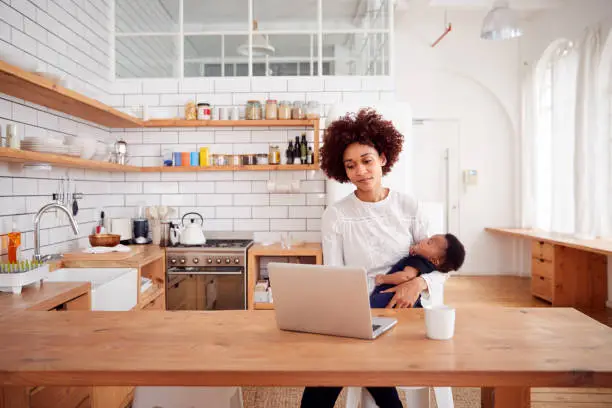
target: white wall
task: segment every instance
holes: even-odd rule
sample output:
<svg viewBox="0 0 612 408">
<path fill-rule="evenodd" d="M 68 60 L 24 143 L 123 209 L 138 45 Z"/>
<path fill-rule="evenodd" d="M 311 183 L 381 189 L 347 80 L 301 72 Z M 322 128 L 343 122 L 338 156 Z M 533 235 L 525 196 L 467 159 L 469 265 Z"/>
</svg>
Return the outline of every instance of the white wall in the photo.
<svg viewBox="0 0 612 408">
<path fill-rule="evenodd" d="M 517 224 L 517 181 L 515 175 L 517 132 L 519 124 L 519 46 L 517 41 L 501 42 L 487 42 L 479 38 L 480 27 L 486 11 L 449 11 L 448 19 L 453 25 L 453 31 L 433 49 L 430 44 L 441 35 L 444 27 L 444 11 L 439 8 L 409 8 L 406 12 L 396 15 L 395 52 L 396 98 L 412 104 L 414 118 L 443 119 L 457 119 L 460 124 L 460 169 L 476 169 L 479 173 L 478 185 L 469 187 L 460 198 L 460 239 L 464 242 L 468 255 L 461 273 L 470 274 L 514 274 L 519 269 L 516 260 L 514 243 L 485 232 L 483 228 L 491 226 L 512 226 Z"/>
<path fill-rule="evenodd" d="M 66 75 L 70 82 L 70 86 L 84 93 L 107 101 L 105 90 L 109 85 L 109 35 L 108 30 L 110 0 L 63 0 L 0 0 L 0 59 L 7 54 L 17 55 L 20 60 L 49 71 Z M 30 257 L 33 252 L 33 216 L 40 207 L 52 199 L 51 194 L 57 190 L 57 178 L 68 175 L 77 181 L 77 189 L 88 194 L 80 203 L 81 209 L 77 217 L 80 227 L 80 240 L 76 240 L 66 220 L 58 219 L 52 214 L 45 215 L 41 224 L 41 249 L 43 253 L 60 252 L 86 242 L 96 217 L 95 209 L 100 205 L 123 201 L 123 196 L 97 195 L 91 190 L 91 186 L 104 185 L 114 181 L 117 175 L 79 170 L 54 169 L 50 172 L 35 172 L 31 170 L 23 170 L 21 165 L 9 164 L 3 161 L 0 165 L 0 235 L 10 231 L 13 221 L 23 234 L 24 257 Z M 54 138 L 77 137 L 81 135 L 89 135 L 103 141 L 111 135 L 108 129 L 64 114 L 5 95 L 0 93 L 0 126 L 3 139 L 7 123 L 16 123 L 20 137 L 36 136 Z"/>
</svg>

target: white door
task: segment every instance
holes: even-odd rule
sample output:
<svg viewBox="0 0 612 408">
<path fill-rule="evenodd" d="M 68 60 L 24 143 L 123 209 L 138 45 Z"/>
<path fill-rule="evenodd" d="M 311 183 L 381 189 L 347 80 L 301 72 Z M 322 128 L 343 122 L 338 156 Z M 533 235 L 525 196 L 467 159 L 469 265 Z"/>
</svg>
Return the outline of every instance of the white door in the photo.
<svg viewBox="0 0 612 408">
<path fill-rule="evenodd" d="M 425 213 L 429 220 L 429 234 L 440 233 L 452 233 L 456 235 L 460 234 L 459 211 L 459 203 L 461 183 L 461 176 L 459 160 L 459 122 L 454 120 L 415 120 L 413 126 L 412 147 L 412 173 L 413 183 L 412 191 L 415 198 L 421 202 Z"/>
</svg>

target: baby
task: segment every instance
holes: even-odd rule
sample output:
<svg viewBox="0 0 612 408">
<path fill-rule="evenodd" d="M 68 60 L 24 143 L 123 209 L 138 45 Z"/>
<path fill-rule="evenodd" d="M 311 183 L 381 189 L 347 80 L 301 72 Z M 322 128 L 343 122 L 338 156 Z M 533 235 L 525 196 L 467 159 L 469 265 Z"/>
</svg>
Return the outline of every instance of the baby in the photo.
<svg viewBox="0 0 612 408">
<path fill-rule="evenodd" d="M 458 270 L 463 264 L 465 256 L 465 250 L 463 245 L 454 234 L 438 234 L 419 242 L 410 248 L 410 254 L 402 259 L 390 269 L 389 273 L 376 276 L 376 287 L 370 297 L 370 307 L 375 308 L 384 308 L 394 296 L 394 292 L 383 293 L 383 291 L 410 280 L 418 276 L 436 271 L 447 273 L 454 270 Z M 421 307 L 419 298 L 413 307 Z"/>
</svg>

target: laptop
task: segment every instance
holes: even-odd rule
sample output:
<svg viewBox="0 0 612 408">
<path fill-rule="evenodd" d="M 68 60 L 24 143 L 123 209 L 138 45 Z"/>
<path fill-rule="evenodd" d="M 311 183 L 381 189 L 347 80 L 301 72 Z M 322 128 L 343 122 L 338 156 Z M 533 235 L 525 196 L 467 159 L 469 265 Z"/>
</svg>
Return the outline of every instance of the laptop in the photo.
<svg viewBox="0 0 612 408">
<path fill-rule="evenodd" d="M 278 327 L 283 330 L 313 333 L 365 339 L 374 339 L 390 329 L 398 322 L 395 318 L 372 317 L 369 302 L 366 271 L 362 268 L 285 263 L 268 263 L 268 269 L 277 323 Z"/>
</svg>

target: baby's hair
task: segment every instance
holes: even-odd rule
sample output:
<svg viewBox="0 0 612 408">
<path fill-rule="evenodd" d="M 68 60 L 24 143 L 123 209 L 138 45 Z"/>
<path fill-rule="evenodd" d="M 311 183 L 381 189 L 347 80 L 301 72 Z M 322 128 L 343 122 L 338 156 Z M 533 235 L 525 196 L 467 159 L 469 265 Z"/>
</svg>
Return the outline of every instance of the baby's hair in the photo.
<svg viewBox="0 0 612 408">
<path fill-rule="evenodd" d="M 444 235 L 447 242 L 447 247 L 443 262 L 437 267 L 437 271 L 445 273 L 458 270 L 463 264 L 465 259 L 465 249 L 463 245 L 455 235 L 449 233 Z"/>
</svg>

